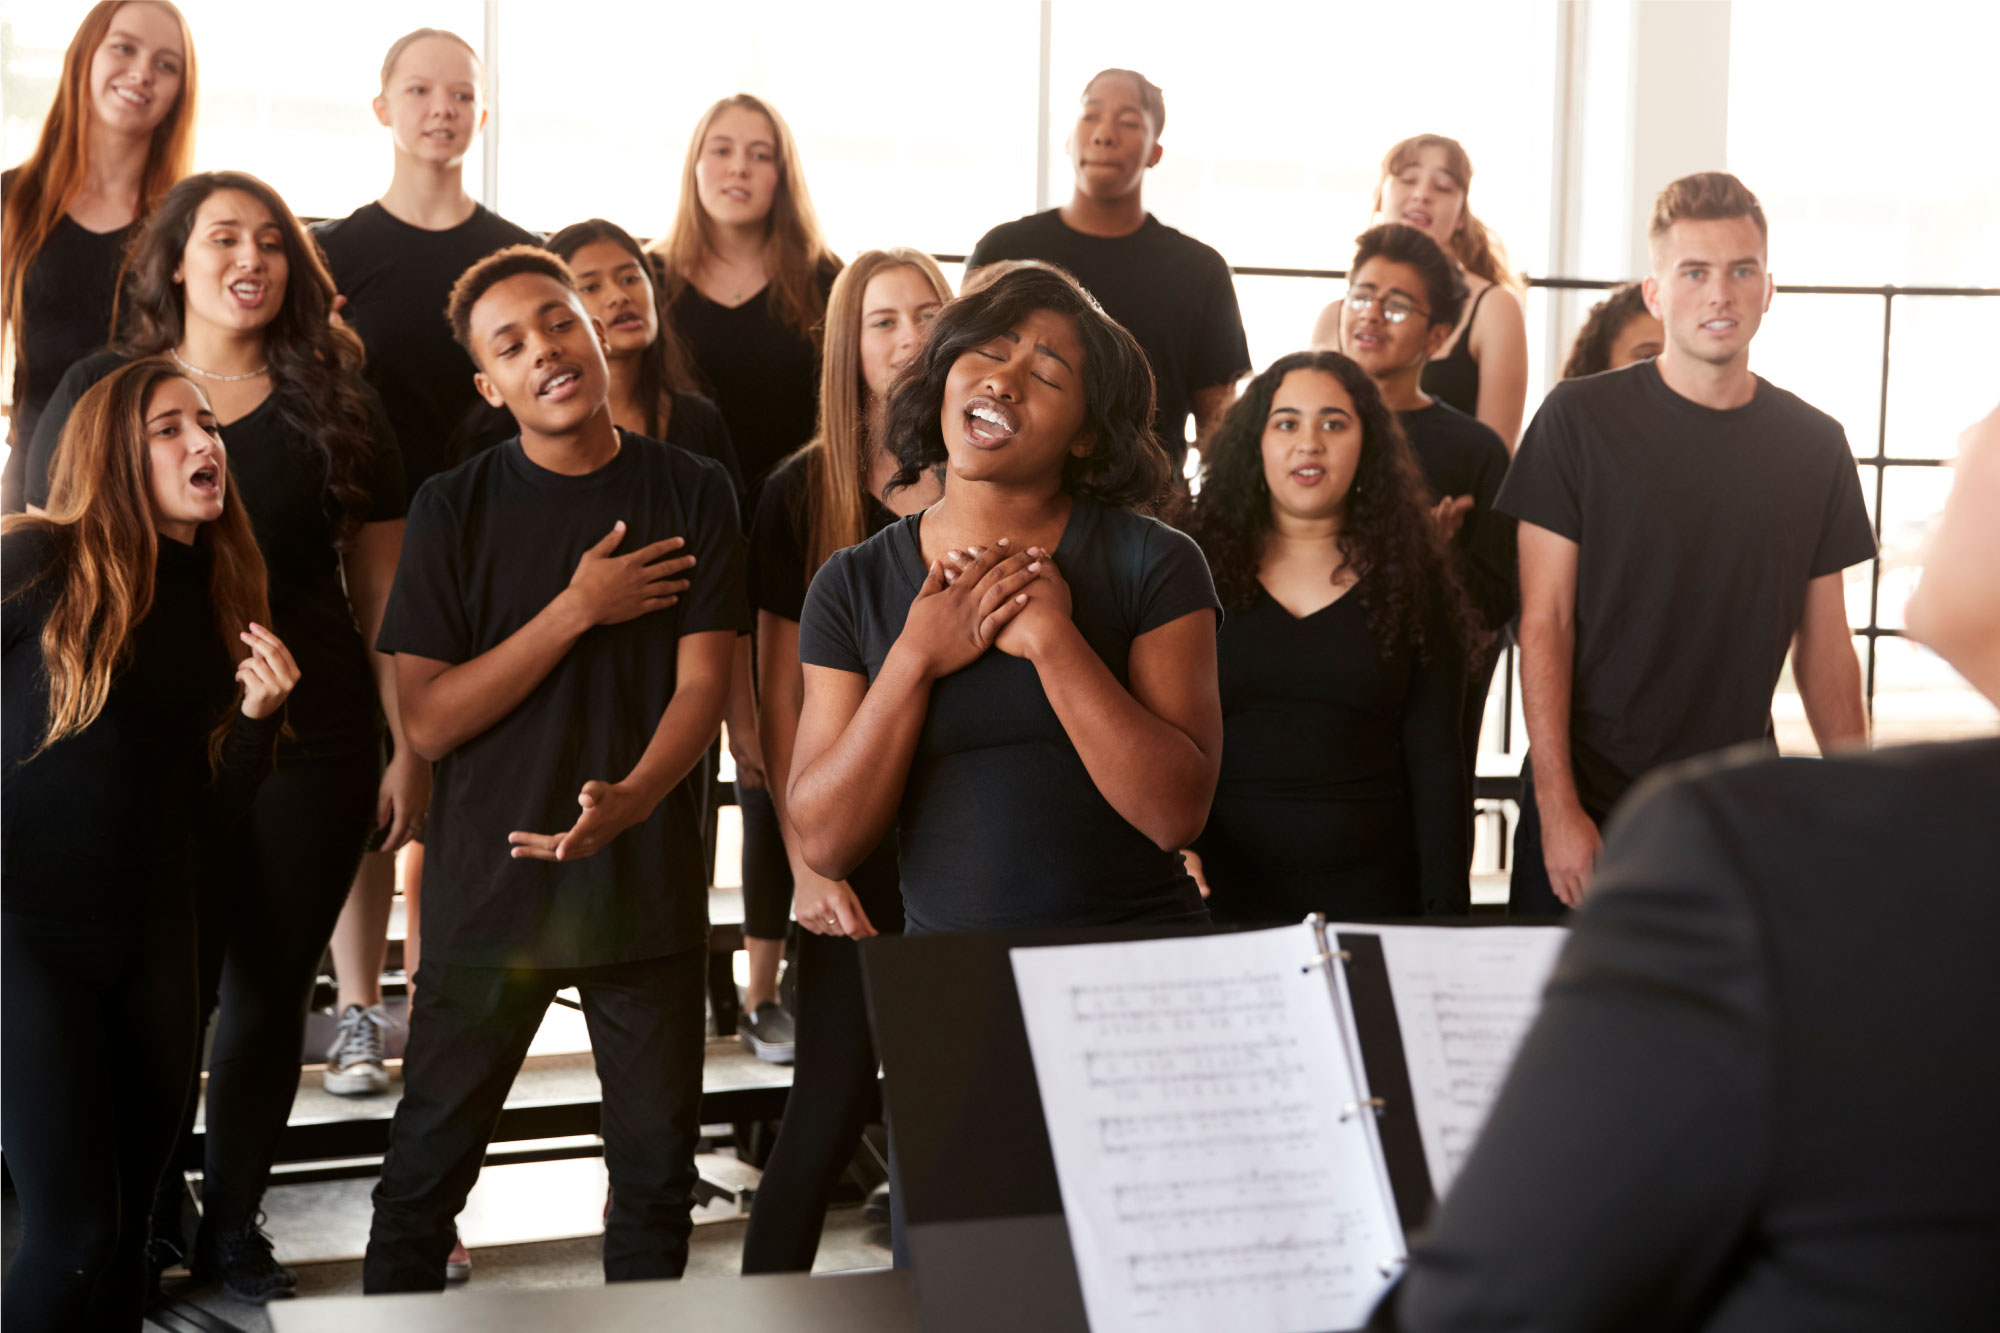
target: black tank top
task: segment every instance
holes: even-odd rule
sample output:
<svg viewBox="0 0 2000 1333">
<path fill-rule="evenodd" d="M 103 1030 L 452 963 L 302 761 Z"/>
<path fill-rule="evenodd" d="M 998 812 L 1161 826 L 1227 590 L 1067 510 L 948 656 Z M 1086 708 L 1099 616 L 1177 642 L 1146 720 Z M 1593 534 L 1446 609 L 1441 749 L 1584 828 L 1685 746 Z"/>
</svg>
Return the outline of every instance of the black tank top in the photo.
<svg viewBox="0 0 2000 1333">
<path fill-rule="evenodd" d="M 1480 303 L 1493 288 L 1490 284 L 1476 297 L 1462 333 L 1447 355 L 1426 365 L 1419 382 L 1425 392 L 1468 415 L 1477 416 L 1480 370 L 1469 349 L 1470 336 Z"/>
</svg>

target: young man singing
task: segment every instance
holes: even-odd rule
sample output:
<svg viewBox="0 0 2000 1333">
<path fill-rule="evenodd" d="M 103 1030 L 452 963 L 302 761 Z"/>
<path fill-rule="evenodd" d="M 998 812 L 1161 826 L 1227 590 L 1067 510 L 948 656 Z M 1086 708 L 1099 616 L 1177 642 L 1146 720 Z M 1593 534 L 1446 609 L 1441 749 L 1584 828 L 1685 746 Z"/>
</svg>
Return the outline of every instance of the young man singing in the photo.
<svg viewBox="0 0 2000 1333">
<path fill-rule="evenodd" d="M 1426 393 L 1420 385 L 1425 365 L 1450 338 L 1462 312 L 1467 290 L 1455 264 L 1428 234 L 1412 226 L 1385 223 L 1362 233 L 1350 271 L 1348 294 L 1324 313 L 1314 336 L 1314 346 L 1335 346 L 1369 373 L 1408 438 L 1436 501 L 1433 514 L 1453 551 L 1456 569 L 1491 640 L 1469 656 L 1463 730 L 1469 792 L 1488 690 L 1500 649 L 1500 634 L 1518 609 L 1513 522 L 1493 509 L 1510 461 L 1506 446 L 1494 429 Z"/>
<path fill-rule="evenodd" d="M 400 1103 L 376 1200 L 363 1284 L 368 1293 L 441 1289 L 455 1225 L 511 1082 L 556 991 L 579 988 L 603 1086 L 602 1132 L 612 1188 L 603 1259 L 608 1280 L 678 1277 L 686 1266 L 703 1057 L 706 897 L 695 789 L 683 780 L 718 732 L 737 633 L 746 628 L 741 545 L 730 481 L 719 464 L 612 426 L 603 328 L 585 314 L 563 261 L 537 247 L 513 246 L 469 268 L 450 294 L 451 327 L 476 362 L 479 394 L 512 412 L 522 434 L 427 482 L 414 503 L 379 647 L 396 656 L 405 728 L 413 748 L 438 764 L 426 876 L 426 944 Z"/>
<path fill-rule="evenodd" d="M 1216 250 L 1158 221 L 1141 200 L 1145 174 L 1161 160 L 1165 110 L 1162 90 L 1134 71 L 1108 68 L 1087 84 L 1068 144 L 1076 183 L 1068 204 L 997 226 L 980 239 L 967 261 L 967 277 L 982 266 L 1007 259 L 1032 259 L 1059 265 L 1080 282 L 1111 317 L 1133 334 L 1145 353 L 1156 380 L 1157 408 L 1154 429 L 1180 482 L 1188 449 L 1187 420 L 1193 413 L 1198 437 L 1205 436 L 1232 402 L 1235 382 L 1251 368 L 1247 342 L 1229 268 Z"/>
<path fill-rule="evenodd" d="M 1577 906 L 1588 887 L 1605 817 L 1633 783 L 1662 764 L 1771 736 L 1770 706 L 1789 649 L 1806 716 L 1823 752 L 1867 743 L 1860 674 L 1846 613 L 1842 570 L 1876 554 L 1852 453 L 1839 422 L 1751 372 L 1748 349 L 1772 297 L 1765 218 L 1756 199 L 1734 175 L 1702 173 L 1675 181 L 1658 196 L 1650 227 L 1652 273 L 1643 281 L 1647 306 L 1667 330 L 1658 359 L 1556 386 L 1535 416 L 1499 496 L 1498 508 L 1519 520 L 1522 676 L 1530 755 L 1515 852 L 1511 910 L 1532 913 Z"/>
</svg>

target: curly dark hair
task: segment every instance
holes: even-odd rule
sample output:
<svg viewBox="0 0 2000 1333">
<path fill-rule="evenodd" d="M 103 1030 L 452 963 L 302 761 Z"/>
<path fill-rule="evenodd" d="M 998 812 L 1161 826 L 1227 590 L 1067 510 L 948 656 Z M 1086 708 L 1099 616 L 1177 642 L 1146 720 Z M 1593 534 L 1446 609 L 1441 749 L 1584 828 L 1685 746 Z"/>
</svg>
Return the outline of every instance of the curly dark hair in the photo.
<svg viewBox="0 0 2000 1333">
<path fill-rule="evenodd" d="M 1634 282 L 1615 289 L 1610 295 L 1592 307 L 1583 326 L 1579 331 L 1561 376 L 1565 380 L 1594 375 L 1609 369 L 1612 345 L 1631 320 L 1647 312 L 1641 284 Z"/>
<path fill-rule="evenodd" d="M 1155 407 L 1153 375 L 1144 353 L 1130 333 L 1110 318 L 1090 295 L 1063 274 L 1041 267 L 1024 267 L 1004 274 L 988 287 L 948 303 L 936 318 L 925 345 L 890 386 L 884 432 L 900 466 L 889 488 L 907 487 L 949 459 L 940 420 L 949 372 L 961 356 L 1015 329 L 1032 311 L 1047 310 L 1072 320 L 1085 353 L 1080 373 L 1086 403 L 1083 429 L 1095 442 L 1087 456 L 1066 458 L 1062 480 L 1063 490 L 1114 507 L 1154 512 L 1169 493 L 1170 463 L 1151 430 Z"/>
<path fill-rule="evenodd" d="M 129 283 L 121 299 L 120 332 L 114 349 L 131 358 L 166 355 L 181 342 L 185 331 L 184 293 L 173 277 L 183 258 L 200 205 L 218 191 L 237 190 L 260 200 L 278 226 L 289 270 L 283 300 L 263 335 L 276 409 L 287 430 L 309 444 L 325 464 L 328 508 L 337 550 L 349 548 L 374 500 L 367 480 L 378 422 L 361 379 L 365 352 L 357 334 L 329 323 L 336 288 L 318 247 L 277 192 L 254 176 L 233 170 L 193 174 L 176 184 L 134 238 L 128 267 Z"/>
<path fill-rule="evenodd" d="M 1385 656 L 1399 644 L 1409 644 L 1421 659 L 1428 656 L 1427 624 L 1439 609 L 1462 649 L 1470 649 L 1481 637 L 1471 607 L 1428 511 L 1430 493 L 1406 437 L 1368 374 L 1344 355 L 1329 350 L 1287 354 L 1251 380 L 1216 429 L 1202 455 L 1201 486 L 1186 527 L 1206 555 L 1220 599 L 1228 612 L 1249 609 L 1262 591 L 1258 573 L 1266 535 L 1272 530 L 1272 499 L 1264 468 L 1262 441 L 1273 398 L 1287 375 L 1300 371 L 1321 371 L 1337 379 L 1352 399 L 1362 432 L 1362 449 L 1337 543 L 1345 567 L 1363 576 L 1356 588 Z"/>
</svg>

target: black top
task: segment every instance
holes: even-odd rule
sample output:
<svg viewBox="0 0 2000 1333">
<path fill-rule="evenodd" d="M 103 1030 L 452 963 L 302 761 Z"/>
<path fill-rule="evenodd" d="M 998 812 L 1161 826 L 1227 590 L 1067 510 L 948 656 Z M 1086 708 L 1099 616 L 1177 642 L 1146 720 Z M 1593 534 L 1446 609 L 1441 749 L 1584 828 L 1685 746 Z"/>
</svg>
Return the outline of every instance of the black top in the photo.
<svg viewBox="0 0 2000 1333">
<path fill-rule="evenodd" d="M 671 320 L 722 414 L 742 472 L 748 512 L 754 513 L 755 495 L 766 473 L 780 460 L 809 440 L 816 431 L 821 354 L 811 338 L 784 320 L 771 285 L 736 308 L 719 305 L 688 282 L 669 307 Z M 838 267 L 826 266 L 818 276 L 822 300 L 829 292 Z"/>
<path fill-rule="evenodd" d="M 1646 786 L 1610 824 L 1590 895 L 1481 1137 L 1378 1325 L 1431 1333 L 1500 1329 L 1571 1331 L 1992 1330 L 2000 1321 L 2000 993 L 1992 946 L 2000 936 L 1999 739 L 1835 758 L 1692 764 Z"/>
<path fill-rule="evenodd" d="M 366 344 L 371 382 L 376 386 L 404 452 L 409 491 L 456 460 L 468 419 L 480 402 L 472 381 L 475 369 L 469 356 L 454 342 L 445 312 L 450 289 L 464 271 L 494 251 L 518 243 L 541 245 L 541 238 L 479 205 L 465 222 L 446 230 L 432 231 L 398 220 L 378 202 L 363 206 L 348 217 L 319 223 L 313 228 L 340 293 L 348 299 L 341 316 Z"/>
<path fill-rule="evenodd" d="M 748 586 L 753 607 L 795 622 L 801 621 L 811 575 L 806 566 L 810 544 L 810 474 L 808 453 L 800 451 L 776 465 L 767 479 L 751 531 L 748 565 Z M 863 494 L 867 533 L 871 536 L 895 521 L 896 515 L 872 495 Z"/>
<path fill-rule="evenodd" d="M 748 577 L 749 595 L 753 608 L 797 623 L 802 617 L 808 589 L 807 552 L 810 546 L 810 480 L 807 454 L 802 450 L 779 463 L 766 477 L 749 540 Z M 899 880 L 897 842 L 893 828 L 850 874 L 848 880 L 879 929 L 885 926 L 872 904 L 897 899 Z M 871 536 L 896 520 L 896 515 L 872 496 L 864 495 L 867 529 Z"/>
<path fill-rule="evenodd" d="M 335 507 L 326 486 L 326 466 L 313 444 L 293 434 L 280 415 L 275 391 L 252 411 L 221 429 L 231 472 L 249 514 L 267 568 L 272 627 L 294 656 L 301 674 L 287 707 L 291 731 L 284 744 L 288 754 L 343 755 L 374 749 L 379 743 L 380 709 L 367 651 L 348 599 L 339 552 L 334 545 Z M 52 465 L 63 426 L 84 392 L 128 361 L 117 353 L 105 351 L 76 364 L 64 378 L 36 433 L 28 470 L 28 502 L 46 506 Z M 400 451 L 372 388 L 359 384 L 375 425 L 365 481 L 371 496 L 366 522 L 402 519 L 407 509 Z"/>
<path fill-rule="evenodd" d="M 1771 699 L 1800 619 L 1809 581 L 1873 557 L 1876 548 L 1854 461 L 1839 422 L 1761 378 L 1749 405 L 1721 412 L 1675 394 L 1649 361 L 1554 386 L 1529 426 L 1496 504 L 1499 511 L 1579 543 L 1571 717 L 1572 761 L 1580 795 L 1587 809 L 1607 810 L 1632 782 L 1660 764 L 1769 736 Z"/>
<path fill-rule="evenodd" d="M 742 551 L 732 489 L 719 465 L 642 436 L 620 431 L 621 449 L 608 465 L 580 477 L 546 471 L 511 439 L 430 480 L 415 498 L 379 648 L 459 665 L 489 651 L 526 624 L 566 588 L 583 553 L 623 520 L 628 526 L 621 554 L 678 535 L 697 559 L 690 590 L 672 608 L 589 630 L 513 712 L 438 761 L 426 843 L 424 955 L 467 966 L 582 967 L 661 956 L 703 944 L 708 924 L 698 791 L 691 781 L 678 784 L 648 818 L 587 859 L 563 864 L 510 857 L 510 831 L 563 832 L 577 822 L 577 794 L 588 780 L 622 781 L 649 745 L 676 688 L 678 643 L 685 634 L 745 628 Z"/>
<path fill-rule="evenodd" d="M 1093 783 L 1029 661 L 991 650 L 967 668 L 936 681 L 900 805 L 898 827 L 907 928 L 911 933 L 1205 919 L 1205 909 L 1176 852 L 1164 852 L 1116 812 Z M 1086 640 L 1124 686 L 1133 639 L 1194 611 L 1220 610 L 1205 561 L 1191 539 L 1155 520 L 1077 497 L 1054 557 L 1072 591 L 1072 617 Z M 828 560 L 811 583 L 800 630 L 801 662 L 875 677 L 898 636 L 926 572 L 919 537 L 921 514 L 912 514 Z"/>
<path fill-rule="evenodd" d="M 1218 640 L 1220 690 L 1225 724 L 1222 770 L 1211 818 L 1195 847 L 1204 859 L 1216 919 L 1295 922 L 1312 910 L 1335 917 L 1465 913 L 1469 908 L 1465 811 L 1469 801 L 1461 752 L 1461 718 L 1466 659 L 1439 613 L 1425 628 L 1431 647 L 1424 659 L 1400 642 L 1384 653 L 1357 586 L 1326 607 L 1298 618 L 1261 589 L 1253 606 L 1230 617 Z"/>
<path fill-rule="evenodd" d="M 21 341 L 14 364 L 8 439 L 11 451 L 0 480 L 0 512 L 20 512 L 23 506 L 26 453 L 38 420 L 70 365 L 108 343 L 113 335 L 112 318 L 125 248 L 138 223 L 104 233 L 90 232 L 65 214 L 59 219 L 24 276 L 21 294 Z M 10 195 L 19 167 L 0 173 L 0 200 Z"/>
<path fill-rule="evenodd" d="M 1494 286 L 1489 284 L 1475 298 L 1461 334 L 1446 356 L 1427 362 L 1419 382 L 1425 392 L 1469 416 L 1476 416 L 1480 384 L 1480 369 L 1470 350 L 1471 331 L 1480 305 Z"/>
<path fill-rule="evenodd" d="M 1116 238 L 1094 237 L 1074 230 L 1063 222 L 1058 208 L 996 226 L 980 239 L 967 261 L 967 271 L 1004 259 L 1034 259 L 1057 264 L 1072 273 L 1114 319 L 1131 332 L 1144 351 L 1154 372 L 1157 409 L 1154 428 L 1179 477 L 1188 449 L 1187 427 L 1194 391 L 1231 383 L 1251 368 L 1247 341 L 1229 268 L 1217 250 L 1161 223 L 1150 213 L 1136 233 Z"/>
<path fill-rule="evenodd" d="M 712 401 L 698 394 L 675 392 L 666 441 L 721 464 L 740 495 L 744 483 L 726 424 Z M 495 407 L 480 401 L 468 416 L 461 435 L 462 459 L 519 435 L 521 428 L 505 406 Z"/>
<path fill-rule="evenodd" d="M 1494 503 L 1511 461 L 1504 442 L 1488 425 L 1439 400 L 1424 408 L 1396 414 L 1435 497 L 1472 495 L 1474 502 L 1453 543 L 1459 575 L 1486 629 L 1496 631 L 1508 623 L 1520 609 L 1514 520 L 1494 511 Z"/>
<path fill-rule="evenodd" d="M 160 538 L 152 605 L 132 634 L 127 655 L 98 719 L 29 760 L 47 730 L 49 682 L 40 636 L 59 594 L 59 570 L 70 539 L 67 534 L 32 527 L 0 537 L 0 569 L 4 569 L 4 673 L 4 759 L 0 813 L 5 911 L 88 921 L 100 927 L 147 919 L 139 909 L 159 873 L 183 861 L 193 832 L 240 815 L 271 762 L 272 744 L 285 711 L 255 723 L 237 712 L 223 749 L 223 783 L 211 786 L 208 742 L 234 700 L 235 666 L 210 598 L 209 550 Z"/>
</svg>

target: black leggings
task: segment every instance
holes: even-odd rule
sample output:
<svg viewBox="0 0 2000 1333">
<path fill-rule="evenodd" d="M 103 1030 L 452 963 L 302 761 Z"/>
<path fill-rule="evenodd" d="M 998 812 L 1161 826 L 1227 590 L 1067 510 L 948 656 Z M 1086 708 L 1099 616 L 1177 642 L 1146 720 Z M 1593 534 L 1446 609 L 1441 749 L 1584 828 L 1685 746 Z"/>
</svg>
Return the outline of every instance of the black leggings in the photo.
<svg viewBox="0 0 2000 1333">
<path fill-rule="evenodd" d="M 204 1225 L 234 1226 L 255 1219 L 299 1083 L 306 1014 L 318 966 L 371 834 L 381 761 L 375 752 L 333 758 L 300 758 L 281 751 L 274 771 L 261 787 L 241 837 L 212 857 L 198 894 L 202 1022 L 220 1006 L 209 1056 L 203 1195 Z M 189 1096 L 183 1132 L 191 1134 L 196 1097 Z"/>
<path fill-rule="evenodd" d="M 791 914 L 793 887 L 790 866 L 774 804 L 767 788 L 748 786 L 739 781 L 735 784 L 742 829 L 741 877 L 744 906 L 743 934 L 751 938 L 782 941 L 787 938 Z"/>
<path fill-rule="evenodd" d="M 170 1159 L 195 1055 L 196 987 L 192 905 L 183 881 L 172 877 L 148 905 L 150 919 L 135 925 L 128 913 L 87 921 L 55 921 L 6 913 L 0 919 L 0 1132 L 21 1204 L 22 1240 L 6 1280 L 0 1321 L 10 1333 L 140 1328 L 149 1203 Z M 73 882 L 64 891 L 84 896 Z"/>
<path fill-rule="evenodd" d="M 862 1131 L 876 1107 L 879 1063 L 868 1016 L 857 941 L 801 931 L 798 947 L 797 1042 L 793 1081 L 778 1136 L 755 1196 L 744 1245 L 742 1269 L 745 1274 L 811 1270 L 831 1193 L 855 1152 Z M 903 913 L 894 851 L 879 848 L 849 880 L 872 924 L 883 934 L 901 934 Z"/>
</svg>

